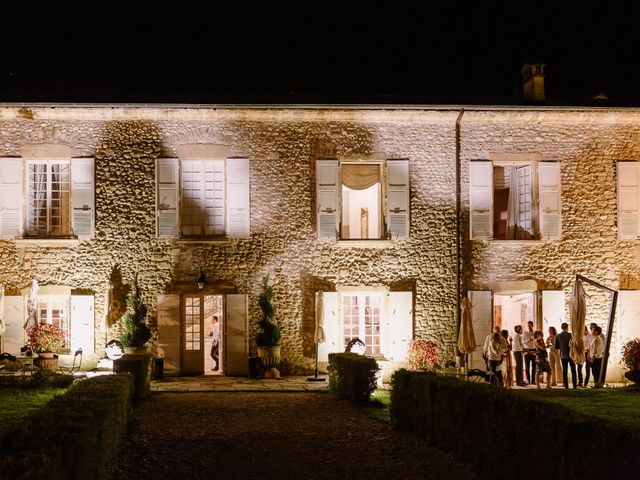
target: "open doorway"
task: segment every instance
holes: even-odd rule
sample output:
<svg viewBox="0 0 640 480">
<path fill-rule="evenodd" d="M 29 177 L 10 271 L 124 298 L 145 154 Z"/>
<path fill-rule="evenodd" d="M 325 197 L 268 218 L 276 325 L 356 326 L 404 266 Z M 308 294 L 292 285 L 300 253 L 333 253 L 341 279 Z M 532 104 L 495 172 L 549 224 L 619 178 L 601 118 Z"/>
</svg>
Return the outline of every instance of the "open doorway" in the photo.
<svg viewBox="0 0 640 480">
<path fill-rule="evenodd" d="M 494 326 L 498 326 L 503 330 L 508 330 L 510 338 L 514 336 L 514 327 L 520 324 L 525 332 L 526 330 L 528 321 L 533 321 L 536 325 L 535 316 L 535 292 L 526 292 L 524 293 L 498 293 L 494 294 L 494 309 L 493 322 Z"/>
<path fill-rule="evenodd" d="M 183 320 L 182 375 L 222 375 L 224 371 L 224 338 L 222 334 L 224 327 L 223 295 L 206 295 L 197 294 L 183 296 L 182 309 Z"/>
</svg>

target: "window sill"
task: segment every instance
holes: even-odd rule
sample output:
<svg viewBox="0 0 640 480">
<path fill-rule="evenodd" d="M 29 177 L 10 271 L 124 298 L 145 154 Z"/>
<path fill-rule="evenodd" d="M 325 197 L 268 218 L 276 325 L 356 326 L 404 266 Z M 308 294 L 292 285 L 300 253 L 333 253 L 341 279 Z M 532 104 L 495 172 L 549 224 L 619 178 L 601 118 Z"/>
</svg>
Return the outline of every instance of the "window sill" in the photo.
<svg viewBox="0 0 640 480">
<path fill-rule="evenodd" d="M 215 237 L 193 238 L 184 237 L 182 238 L 176 238 L 172 240 L 175 242 L 181 244 L 211 244 L 226 245 L 232 243 L 230 237 Z"/>
<path fill-rule="evenodd" d="M 541 239 L 523 240 L 511 240 L 489 239 L 489 243 L 497 245 L 533 245 L 546 243 L 549 241 Z"/>
<path fill-rule="evenodd" d="M 31 246 L 46 247 L 64 247 L 75 246 L 79 244 L 81 240 L 76 238 L 24 238 L 20 239 L 15 239 L 16 247 L 27 247 Z"/>
<path fill-rule="evenodd" d="M 386 248 L 395 245 L 398 241 L 388 240 L 347 240 L 341 239 L 336 242 L 339 247 L 348 248 Z"/>
</svg>

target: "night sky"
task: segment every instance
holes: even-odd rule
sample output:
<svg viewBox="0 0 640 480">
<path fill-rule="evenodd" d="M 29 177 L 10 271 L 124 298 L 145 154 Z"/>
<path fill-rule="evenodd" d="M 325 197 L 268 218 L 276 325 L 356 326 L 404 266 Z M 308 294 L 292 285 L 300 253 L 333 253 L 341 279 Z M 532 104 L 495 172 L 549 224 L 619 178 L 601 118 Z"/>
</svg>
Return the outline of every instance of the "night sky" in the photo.
<svg viewBox="0 0 640 480">
<path fill-rule="evenodd" d="M 561 9 L 550 2 L 433 1 L 341 2 L 299 1 L 228 2 L 177 0 L 171 3 L 151 0 L 95 2 L 60 0 L 3 0 L 0 4 L 1 29 L 0 102 L 155 102 L 178 103 L 435 103 L 522 104 L 520 68 L 524 61 L 536 60 L 546 62 L 546 88 L 549 104 L 594 105 L 593 96 L 603 93 L 611 99 L 610 105 L 640 105 L 639 46 L 639 13 L 619 1 Z"/>
</svg>

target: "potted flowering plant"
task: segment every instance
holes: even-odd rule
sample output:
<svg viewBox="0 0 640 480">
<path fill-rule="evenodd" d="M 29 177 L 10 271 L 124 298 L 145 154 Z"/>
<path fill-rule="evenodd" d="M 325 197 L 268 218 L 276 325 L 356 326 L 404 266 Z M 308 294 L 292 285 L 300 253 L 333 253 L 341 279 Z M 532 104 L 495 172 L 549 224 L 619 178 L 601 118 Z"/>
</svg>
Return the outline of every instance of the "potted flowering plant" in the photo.
<svg viewBox="0 0 640 480">
<path fill-rule="evenodd" d="M 625 377 L 640 386 L 640 338 L 636 338 L 625 343 L 622 349 L 622 356 L 621 360 L 622 362 L 628 370 L 625 374 Z"/>
<path fill-rule="evenodd" d="M 430 341 L 420 340 L 411 340 L 409 348 L 409 353 L 408 362 L 411 369 L 416 370 L 434 371 L 440 369 L 439 360 L 438 347 L 436 343 Z"/>
<path fill-rule="evenodd" d="M 64 344 L 64 332 L 57 326 L 45 323 L 39 323 L 28 330 L 29 343 L 33 352 L 38 353 L 38 356 L 33 363 L 42 368 L 54 369 L 57 365 L 57 358 L 53 352 Z"/>
</svg>

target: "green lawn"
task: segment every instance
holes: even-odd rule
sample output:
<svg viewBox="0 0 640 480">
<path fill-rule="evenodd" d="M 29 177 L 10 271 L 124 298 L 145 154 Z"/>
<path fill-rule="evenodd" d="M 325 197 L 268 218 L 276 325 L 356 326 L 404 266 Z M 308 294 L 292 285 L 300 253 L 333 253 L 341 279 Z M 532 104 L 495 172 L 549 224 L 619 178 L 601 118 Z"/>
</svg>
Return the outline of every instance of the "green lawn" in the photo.
<svg viewBox="0 0 640 480">
<path fill-rule="evenodd" d="M 535 391 L 521 391 L 513 390 L 516 394 L 528 396 L 550 402 L 559 403 L 571 408 L 578 412 L 599 417 L 614 422 L 624 424 L 640 430 L 640 391 L 627 388 L 603 388 L 599 389 L 573 390 L 555 389 L 547 392 L 543 389 Z"/>
<path fill-rule="evenodd" d="M 370 407 L 367 412 L 373 417 L 385 423 L 391 423 L 390 408 L 390 390 L 382 390 L 378 389 L 372 393 Z"/>
<path fill-rule="evenodd" d="M 63 394 L 67 389 L 65 388 L 28 388 L 6 387 L 4 386 L 0 388 L 0 437 L 9 431 L 17 427 L 24 418 L 47 403 L 51 399 L 55 396 Z"/>
</svg>

